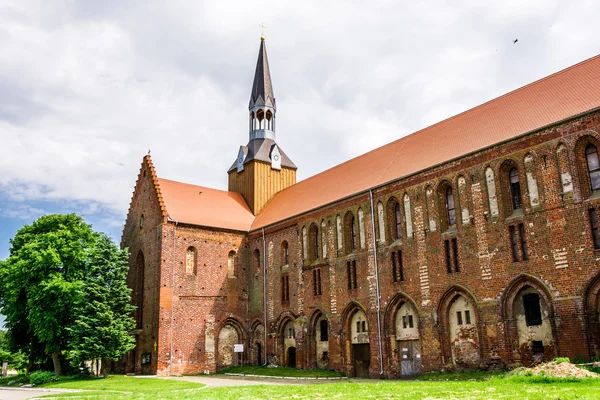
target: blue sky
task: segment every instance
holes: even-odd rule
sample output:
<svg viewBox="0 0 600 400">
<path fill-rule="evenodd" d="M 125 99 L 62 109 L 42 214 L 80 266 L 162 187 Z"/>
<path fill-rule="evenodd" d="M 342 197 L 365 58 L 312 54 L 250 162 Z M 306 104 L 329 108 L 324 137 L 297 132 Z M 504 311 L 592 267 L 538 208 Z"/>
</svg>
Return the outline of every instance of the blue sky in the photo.
<svg viewBox="0 0 600 400">
<path fill-rule="evenodd" d="M 118 241 L 142 158 L 150 148 L 158 174 L 162 177 L 226 190 L 226 171 L 234 161 L 240 144 L 248 143 L 247 107 L 259 43 L 261 21 L 265 23 L 268 53 L 277 105 L 277 141 L 299 168 L 298 177 L 302 179 L 597 54 L 600 47 L 597 26 L 600 1 L 508 0 L 486 4 L 475 0 L 403 2 L 371 1 L 366 8 L 362 2 L 308 0 L 303 2 L 175 1 L 149 3 L 145 1 L 57 2 L 33 1 L 9 1 L 0 6 L 0 47 L 3 53 L 0 67 L 0 260 L 8 256 L 8 241 L 20 227 L 45 214 L 73 212 L 83 216 L 97 230 L 104 231 Z"/>
</svg>

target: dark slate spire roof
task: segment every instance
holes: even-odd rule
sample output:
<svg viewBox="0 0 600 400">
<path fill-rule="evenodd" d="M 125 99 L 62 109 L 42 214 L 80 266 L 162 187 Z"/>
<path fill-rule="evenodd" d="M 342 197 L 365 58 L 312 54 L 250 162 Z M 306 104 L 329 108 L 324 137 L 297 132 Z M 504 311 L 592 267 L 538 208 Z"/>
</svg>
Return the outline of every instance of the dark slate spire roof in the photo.
<svg viewBox="0 0 600 400">
<path fill-rule="evenodd" d="M 251 95 L 250 100 L 249 108 L 265 105 L 275 109 L 275 99 L 273 93 L 269 67 L 265 44 L 265 40 L 261 37 L 261 42 L 258 57 Z"/>
</svg>

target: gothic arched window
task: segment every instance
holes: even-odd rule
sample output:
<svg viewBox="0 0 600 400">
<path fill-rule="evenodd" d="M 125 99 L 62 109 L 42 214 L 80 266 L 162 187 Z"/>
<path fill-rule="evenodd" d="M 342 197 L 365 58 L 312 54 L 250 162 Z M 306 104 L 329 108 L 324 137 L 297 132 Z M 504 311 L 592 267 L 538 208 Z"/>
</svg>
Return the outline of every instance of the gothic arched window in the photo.
<svg viewBox="0 0 600 400">
<path fill-rule="evenodd" d="M 519 179 L 518 170 L 514 167 L 509 170 L 509 182 L 510 186 L 511 202 L 513 210 L 520 209 L 522 207 L 521 198 L 521 192 Z"/>
<path fill-rule="evenodd" d="M 396 202 L 394 206 L 394 235 L 395 239 L 401 239 L 402 235 L 401 220 L 401 215 L 400 206 L 399 202 Z"/>
<path fill-rule="evenodd" d="M 281 245 L 281 259 L 282 265 L 288 265 L 289 261 L 289 246 L 287 241 L 283 241 Z"/>
<path fill-rule="evenodd" d="M 589 143 L 586 147 L 585 152 L 587 168 L 589 176 L 591 190 L 594 191 L 600 189 L 600 164 L 597 147 L 593 144 Z"/>
<path fill-rule="evenodd" d="M 452 189 L 453 188 L 449 186 L 446 190 L 445 197 L 448 216 L 448 225 L 451 226 L 456 224 L 455 205 L 454 197 Z"/>
</svg>

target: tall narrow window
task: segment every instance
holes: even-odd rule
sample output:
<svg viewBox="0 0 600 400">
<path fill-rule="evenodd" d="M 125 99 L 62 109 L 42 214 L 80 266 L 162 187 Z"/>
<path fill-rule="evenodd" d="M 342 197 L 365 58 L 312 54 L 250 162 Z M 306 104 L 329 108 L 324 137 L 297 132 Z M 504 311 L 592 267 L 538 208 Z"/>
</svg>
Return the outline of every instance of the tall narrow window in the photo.
<svg viewBox="0 0 600 400">
<path fill-rule="evenodd" d="M 352 251 L 356 250 L 357 246 L 357 237 L 356 232 L 355 219 L 353 215 L 350 220 L 351 240 L 351 249 Z"/>
<path fill-rule="evenodd" d="M 470 312 L 469 310 L 465 310 L 465 324 L 470 325 L 471 323 Z"/>
<path fill-rule="evenodd" d="M 261 252 L 257 249 L 255 249 L 254 254 L 254 273 L 255 275 L 259 274 L 261 266 L 260 253 Z"/>
<path fill-rule="evenodd" d="M 317 296 L 322 294 L 321 279 L 321 272 L 320 268 L 316 268 L 314 269 L 313 270 L 313 293 L 316 297 Z"/>
<path fill-rule="evenodd" d="M 391 260 L 392 262 L 392 272 L 393 282 L 397 282 L 397 269 L 396 256 L 395 252 L 392 252 Z"/>
<path fill-rule="evenodd" d="M 462 312 L 460 311 L 458 311 L 456 312 L 457 316 L 457 325 L 463 325 Z"/>
<path fill-rule="evenodd" d="M 357 287 L 357 280 L 356 261 L 354 260 L 352 261 L 348 261 L 347 264 L 347 268 L 348 288 L 349 290 L 356 289 Z"/>
<path fill-rule="evenodd" d="M 320 321 L 320 341 L 328 341 L 328 321 L 324 319 Z"/>
<path fill-rule="evenodd" d="M 524 224 L 521 223 L 518 225 L 521 244 L 521 248 L 522 256 L 523 261 L 527 261 L 529 257 L 528 256 L 528 249 L 526 239 L 526 235 L 525 231 Z"/>
<path fill-rule="evenodd" d="M 600 189 L 600 163 L 598 155 L 598 151 L 596 146 L 590 143 L 587 146 L 585 150 L 587 166 L 590 182 L 591 190 L 594 191 Z"/>
<path fill-rule="evenodd" d="M 516 235 L 516 231 L 514 226 L 509 226 L 509 232 L 511 245 L 513 262 L 517 262 L 519 261 L 518 252 L 518 248 Z"/>
<path fill-rule="evenodd" d="M 460 272 L 459 258 L 458 249 L 457 238 L 451 238 L 453 239 L 448 239 L 444 241 L 445 260 L 446 264 L 447 273 Z"/>
<path fill-rule="evenodd" d="M 282 256 L 282 264 L 284 265 L 288 265 L 289 263 L 289 246 L 287 242 L 288 241 L 284 241 L 281 246 Z"/>
<path fill-rule="evenodd" d="M 285 275 L 281 277 L 281 283 L 282 303 L 283 303 L 289 302 L 289 275 Z"/>
<path fill-rule="evenodd" d="M 446 263 L 447 273 L 452 273 L 452 259 L 450 247 L 450 243 L 449 239 L 444 241 L 445 255 L 445 259 Z"/>
<path fill-rule="evenodd" d="M 397 277 L 395 281 L 399 281 L 402 282 L 404 281 L 403 260 L 402 256 L 402 252 L 403 251 L 399 250 L 395 253 L 397 260 Z"/>
<path fill-rule="evenodd" d="M 454 263 L 454 271 L 456 272 L 460 272 L 459 258 L 457 240 L 458 239 L 454 238 L 450 241 L 452 241 L 453 259 Z"/>
<path fill-rule="evenodd" d="M 394 223 L 395 231 L 394 233 L 395 239 L 400 239 L 402 235 L 401 221 L 400 206 L 398 202 L 396 202 L 394 206 Z"/>
<path fill-rule="evenodd" d="M 139 229 L 142 230 L 144 226 L 144 216 L 143 213 L 140 217 L 140 222 Z"/>
<path fill-rule="evenodd" d="M 597 218 L 596 211 L 595 209 L 589 209 L 589 216 L 591 232 L 592 232 L 592 237 L 595 249 L 600 249 L 600 234 L 598 228 Z"/>
<path fill-rule="evenodd" d="M 535 293 L 525 293 L 522 298 L 525 313 L 526 325 L 529 326 L 537 326 L 542 324 L 542 317 L 540 303 L 540 299 L 539 294 Z"/>
<path fill-rule="evenodd" d="M 446 203 L 448 214 L 448 225 L 451 226 L 456 224 L 455 205 L 454 197 L 453 194 L 452 189 L 453 188 L 449 187 L 446 190 Z"/>
<path fill-rule="evenodd" d="M 197 263 L 196 256 L 196 250 L 194 247 L 190 247 L 187 249 L 186 256 L 186 274 L 194 274 L 196 271 L 196 261 Z"/>
<path fill-rule="evenodd" d="M 521 198 L 521 192 L 518 172 L 516 168 L 511 168 L 509 172 L 510 189 L 511 197 L 511 202 L 513 210 L 520 209 L 522 207 Z"/>
</svg>

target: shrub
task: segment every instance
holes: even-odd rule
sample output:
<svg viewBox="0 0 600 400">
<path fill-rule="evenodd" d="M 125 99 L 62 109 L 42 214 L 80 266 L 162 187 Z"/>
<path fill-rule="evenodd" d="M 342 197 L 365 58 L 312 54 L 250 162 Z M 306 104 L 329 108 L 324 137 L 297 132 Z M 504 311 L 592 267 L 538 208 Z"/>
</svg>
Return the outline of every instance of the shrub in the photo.
<svg viewBox="0 0 600 400">
<path fill-rule="evenodd" d="M 40 371 L 42 370 L 34 372 L 29 376 L 30 383 L 34 385 L 39 385 L 53 381 L 57 381 L 56 377 L 54 373 L 49 371 Z"/>
<path fill-rule="evenodd" d="M 570 362 L 570 359 L 567 357 L 558 357 L 553 360 L 558 364 L 565 363 L 565 362 L 568 363 Z"/>
</svg>

